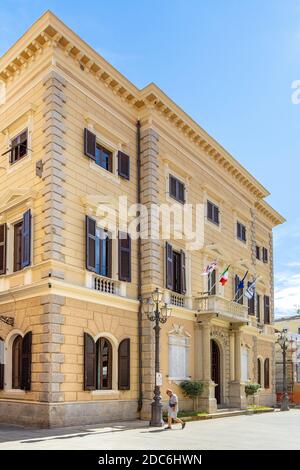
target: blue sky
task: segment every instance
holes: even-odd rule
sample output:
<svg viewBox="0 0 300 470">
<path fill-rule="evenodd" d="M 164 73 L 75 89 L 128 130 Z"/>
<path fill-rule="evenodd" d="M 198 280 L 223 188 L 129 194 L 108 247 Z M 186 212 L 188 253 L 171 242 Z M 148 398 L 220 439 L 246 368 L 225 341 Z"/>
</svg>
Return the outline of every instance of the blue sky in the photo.
<svg viewBox="0 0 300 470">
<path fill-rule="evenodd" d="M 292 82 L 300 78 L 300 0 L 151 0 L 74 1 L 0 0 L 0 54 L 4 53 L 20 36 L 46 9 L 50 9 L 72 28 L 87 42 L 140 88 L 153 81 L 159 86 L 263 183 L 272 194 L 267 200 L 288 219 L 287 223 L 275 229 L 276 306 L 279 314 L 291 313 L 300 302 L 300 213 L 296 206 L 299 201 L 300 145 L 300 106 L 292 103 Z"/>
</svg>

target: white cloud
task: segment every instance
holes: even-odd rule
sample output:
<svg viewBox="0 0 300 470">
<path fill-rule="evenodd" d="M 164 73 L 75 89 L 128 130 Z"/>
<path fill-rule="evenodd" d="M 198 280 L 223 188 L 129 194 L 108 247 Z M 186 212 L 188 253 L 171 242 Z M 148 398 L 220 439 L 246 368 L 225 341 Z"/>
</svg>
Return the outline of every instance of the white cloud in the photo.
<svg viewBox="0 0 300 470">
<path fill-rule="evenodd" d="M 297 307 L 300 308 L 300 274 L 292 274 L 288 272 L 281 272 L 276 275 L 275 302 L 275 312 L 276 316 L 290 315 L 291 314 L 296 313 Z"/>
</svg>

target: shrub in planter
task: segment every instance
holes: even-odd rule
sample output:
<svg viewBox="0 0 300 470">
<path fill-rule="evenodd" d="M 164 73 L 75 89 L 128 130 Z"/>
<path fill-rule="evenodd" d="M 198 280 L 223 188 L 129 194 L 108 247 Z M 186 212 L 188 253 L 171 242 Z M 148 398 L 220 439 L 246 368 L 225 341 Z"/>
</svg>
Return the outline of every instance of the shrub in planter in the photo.
<svg viewBox="0 0 300 470">
<path fill-rule="evenodd" d="M 180 383 L 180 387 L 184 395 L 185 396 L 191 399 L 193 399 L 194 409 L 195 411 L 196 407 L 196 402 L 198 405 L 198 397 L 202 394 L 203 390 L 203 382 L 202 382 L 198 380 L 186 380 Z"/>
<path fill-rule="evenodd" d="M 261 387 L 260 384 L 254 382 L 250 382 L 245 385 L 245 391 L 246 397 L 251 396 L 253 397 L 253 404 L 254 402 L 254 395 L 259 391 Z"/>
</svg>

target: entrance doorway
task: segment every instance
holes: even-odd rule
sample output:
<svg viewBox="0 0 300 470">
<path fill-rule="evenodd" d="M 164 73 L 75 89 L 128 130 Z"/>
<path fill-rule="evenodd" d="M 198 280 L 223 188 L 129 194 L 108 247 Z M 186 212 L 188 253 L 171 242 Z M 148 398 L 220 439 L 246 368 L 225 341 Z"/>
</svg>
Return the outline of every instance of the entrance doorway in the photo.
<svg viewBox="0 0 300 470">
<path fill-rule="evenodd" d="M 212 340 L 211 341 L 211 378 L 217 386 L 215 388 L 215 397 L 217 401 L 217 405 L 221 403 L 221 380 L 220 359 L 220 350 L 218 345 L 216 341 Z"/>
</svg>

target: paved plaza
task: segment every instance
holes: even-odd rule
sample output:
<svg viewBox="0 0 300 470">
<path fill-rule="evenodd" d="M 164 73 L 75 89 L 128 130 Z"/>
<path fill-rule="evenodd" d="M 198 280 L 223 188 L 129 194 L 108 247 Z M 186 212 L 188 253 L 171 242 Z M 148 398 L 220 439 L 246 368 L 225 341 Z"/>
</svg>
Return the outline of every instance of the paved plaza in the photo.
<svg viewBox="0 0 300 470">
<path fill-rule="evenodd" d="M 187 423 L 186 428 L 182 431 L 178 425 L 171 431 L 149 428 L 146 422 L 115 423 L 111 425 L 97 425 L 52 429 L 26 429 L 21 427 L 6 425 L 0 425 L 0 450 L 9 449 L 40 450 L 63 449 L 77 450 L 86 449 L 104 450 L 125 449 L 151 450 L 156 449 L 195 449 L 199 450 L 218 449 L 300 449 L 300 410 L 292 410 L 288 412 L 277 412 L 246 416 L 232 417 Z"/>
</svg>

